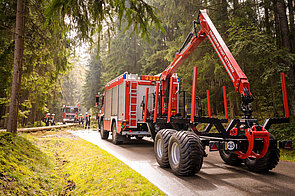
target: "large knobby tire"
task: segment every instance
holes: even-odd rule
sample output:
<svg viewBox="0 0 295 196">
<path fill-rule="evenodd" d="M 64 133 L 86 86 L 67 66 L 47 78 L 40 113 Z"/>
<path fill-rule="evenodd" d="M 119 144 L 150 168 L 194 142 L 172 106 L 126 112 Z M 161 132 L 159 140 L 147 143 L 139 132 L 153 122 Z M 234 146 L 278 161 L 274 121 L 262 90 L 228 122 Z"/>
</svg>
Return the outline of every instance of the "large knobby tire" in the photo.
<svg viewBox="0 0 295 196">
<path fill-rule="evenodd" d="M 235 166 L 240 165 L 243 161 L 243 160 L 237 157 L 239 156 L 235 153 L 231 152 L 227 152 L 223 150 L 220 150 L 219 152 L 220 156 L 225 163 L 231 165 Z"/>
<path fill-rule="evenodd" d="M 101 139 L 108 139 L 109 135 L 109 131 L 104 130 L 103 120 L 102 122 L 101 120 L 99 127 L 100 127 L 99 131 L 101 136 Z"/>
<path fill-rule="evenodd" d="M 264 157 L 260 158 L 261 159 L 250 158 L 246 158 L 244 161 L 245 165 L 249 168 L 249 170 L 256 172 L 266 172 L 275 168 L 279 161 L 280 154 L 280 150 L 277 148 L 276 141 L 273 135 L 271 134 L 269 134 L 269 147 L 267 152 Z"/>
<path fill-rule="evenodd" d="M 168 151 L 169 163 L 172 170 L 174 174 L 184 176 L 190 176 L 200 171 L 201 167 L 202 167 L 204 154 L 204 149 L 200 139 L 199 136 L 192 132 L 186 131 L 181 131 L 172 135 L 169 142 Z"/>
<path fill-rule="evenodd" d="M 117 129 L 115 121 L 113 124 L 112 122 L 112 143 L 116 145 L 124 143 L 123 142 L 123 140 L 122 142 L 120 135 L 121 137 L 121 135 L 117 133 Z"/>
<path fill-rule="evenodd" d="M 170 137 L 175 133 L 178 131 L 171 129 L 161 129 L 156 135 L 154 145 L 154 150 L 156 157 L 156 159 L 159 165 L 164 168 L 169 167 L 168 150 L 168 146 Z"/>
</svg>

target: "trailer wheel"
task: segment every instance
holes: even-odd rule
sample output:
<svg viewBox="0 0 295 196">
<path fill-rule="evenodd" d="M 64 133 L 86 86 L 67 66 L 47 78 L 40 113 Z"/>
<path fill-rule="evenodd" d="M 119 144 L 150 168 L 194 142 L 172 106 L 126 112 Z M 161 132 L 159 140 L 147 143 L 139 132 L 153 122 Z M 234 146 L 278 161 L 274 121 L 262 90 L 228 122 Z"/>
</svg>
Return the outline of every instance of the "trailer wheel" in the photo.
<svg viewBox="0 0 295 196">
<path fill-rule="evenodd" d="M 122 144 L 123 142 L 121 139 L 120 141 L 121 137 L 119 136 L 122 136 L 118 134 L 117 131 L 116 123 L 114 123 L 116 122 L 112 123 L 112 140 L 113 144 L 118 145 L 118 144 Z"/>
<path fill-rule="evenodd" d="M 105 130 L 104 129 L 103 121 L 101 121 L 99 125 L 100 129 L 99 130 L 101 137 L 101 139 L 108 139 L 109 135 L 109 132 Z"/>
<path fill-rule="evenodd" d="M 235 165 L 239 165 L 243 162 L 242 159 L 238 158 L 238 155 L 235 153 L 229 152 L 223 151 L 225 150 L 220 150 L 219 152 L 220 156 L 225 163 L 230 165 L 237 166 Z"/>
<path fill-rule="evenodd" d="M 154 145 L 154 150 L 156 157 L 156 159 L 159 165 L 164 168 L 167 167 L 169 167 L 168 150 L 168 146 L 170 137 L 175 133 L 176 133 L 176 130 L 170 129 L 161 129 L 156 135 Z"/>
<path fill-rule="evenodd" d="M 200 139 L 195 133 L 187 131 L 181 131 L 172 135 L 169 142 L 168 150 L 168 154 L 170 166 L 174 174 L 184 176 L 190 176 L 200 171 L 201 167 L 202 167 L 204 154 L 204 149 Z"/>
<path fill-rule="evenodd" d="M 275 168 L 279 161 L 280 154 L 280 150 L 277 148 L 276 141 L 273 135 L 271 134 L 269 134 L 269 148 L 265 156 L 259 159 L 251 158 L 247 158 L 244 160 L 245 164 L 249 169 L 250 170 L 256 172 L 266 172 Z"/>
</svg>

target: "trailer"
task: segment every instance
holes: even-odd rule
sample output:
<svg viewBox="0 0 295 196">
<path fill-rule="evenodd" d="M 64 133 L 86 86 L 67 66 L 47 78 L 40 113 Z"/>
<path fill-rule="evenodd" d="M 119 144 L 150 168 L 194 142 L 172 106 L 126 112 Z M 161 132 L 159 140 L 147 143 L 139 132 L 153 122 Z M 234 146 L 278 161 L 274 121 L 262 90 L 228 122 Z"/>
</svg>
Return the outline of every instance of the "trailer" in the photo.
<svg viewBox="0 0 295 196">
<path fill-rule="evenodd" d="M 150 82 L 142 89 L 141 78 L 134 77 L 134 83 L 125 75 L 120 76 L 106 85 L 105 92 L 104 113 L 100 125 L 100 131 L 103 138 L 107 138 L 109 132 L 113 129 L 113 142 L 117 144 L 117 138 L 136 133 L 151 136 L 154 140 L 154 149 L 157 162 L 162 167 L 170 167 L 173 173 L 177 175 L 193 175 L 201 170 L 204 157 L 208 156 L 206 146 L 211 151 L 218 151 L 224 162 L 231 165 L 239 165 L 243 163 L 253 172 L 264 172 L 275 168 L 279 161 L 279 151 L 275 137 L 268 131 L 272 124 L 289 123 L 289 113 L 286 86 L 284 72 L 281 76 L 285 117 L 266 119 L 262 125 L 252 115 L 251 103 L 254 100 L 247 77 L 239 66 L 207 14 L 205 10 L 200 10 L 197 20 L 193 22 L 193 29 L 188 35 L 184 43 L 175 56 L 172 62 L 158 77 L 154 83 Z M 206 37 L 208 38 L 230 78 L 236 90 L 241 96 L 241 110 L 243 114 L 242 119 L 228 119 L 227 111 L 226 88 L 223 87 L 225 118 L 221 119 L 211 116 L 209 91 L 207 89 L 208 116 L 203 116 L 200 106 L 200 101 L 197 95 L 197 66 L 193 70 L 192 93 L 181 91 L 179 87 L 179 80 L 175 72 Z M 291 148 L 291 141 L 280 142 L 280 146 Z M 206 124 L 205 129 L 199 131 L 196 125 Z"/>
</svg>

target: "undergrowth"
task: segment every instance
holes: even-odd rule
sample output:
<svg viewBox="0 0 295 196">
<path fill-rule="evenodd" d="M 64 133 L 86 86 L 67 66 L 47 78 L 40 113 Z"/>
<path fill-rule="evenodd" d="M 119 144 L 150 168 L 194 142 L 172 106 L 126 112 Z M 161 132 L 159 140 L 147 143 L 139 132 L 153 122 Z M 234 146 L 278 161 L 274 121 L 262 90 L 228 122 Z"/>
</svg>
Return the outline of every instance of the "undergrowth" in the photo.
<svg viewBox="0 0 295 196">
<path fill-rule="evenodd" d="M 56 166 L 54 160 L 53 162 L 51 157 L 42 152 L 35 146 L 25 138 L 6 132 L 0 132 L 0 195 L 58 195 L 62 192 L 63 180 L 59 176 L 56 170 Z"/>
<path fill-rule="evenodd" d="M 274 125 L 271 127 L 270 132 L 271 133 L 275 136 L 277 140 L 291 140 L 293 144 L 293 150 L 282 150 L 281 148 L 281 153 L 280 159 L 282 160 L 291 161 L 295 162 L 295 152 L 294 148 L 295 142 L 295 119 L 291 119 L 290 118 L 291 122 L 290 124 Z"/>
</svg>

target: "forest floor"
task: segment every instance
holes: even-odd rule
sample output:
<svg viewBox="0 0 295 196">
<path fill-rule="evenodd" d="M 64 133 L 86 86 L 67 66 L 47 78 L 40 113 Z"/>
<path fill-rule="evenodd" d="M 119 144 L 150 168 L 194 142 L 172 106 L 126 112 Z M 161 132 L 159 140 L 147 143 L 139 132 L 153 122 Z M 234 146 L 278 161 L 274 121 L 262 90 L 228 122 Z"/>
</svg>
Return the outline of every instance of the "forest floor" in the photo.
<svg viewBox="0 0 295 196">
<path fill-rule="evenodd" d="M 162 195 L 163 193 L 146 179 L 113 156 L 100 148 L 63 130 L 54 131 L 39 132 L 14 135 L 4 132 L 0 133 L 0 167 L 0 195 L 92 195 Z"/>
</svg>

